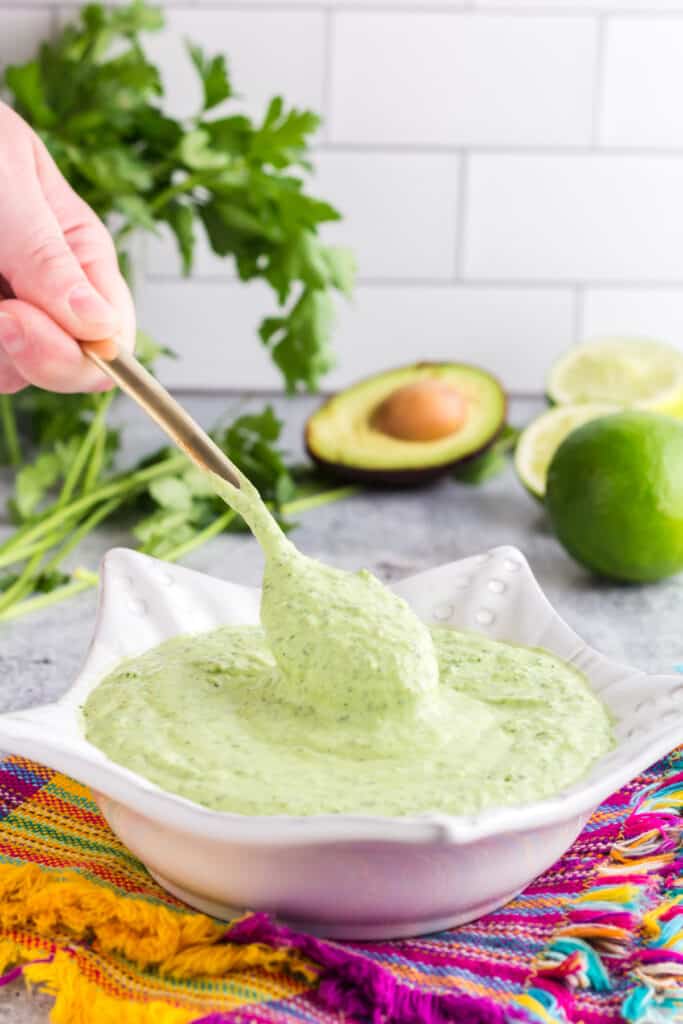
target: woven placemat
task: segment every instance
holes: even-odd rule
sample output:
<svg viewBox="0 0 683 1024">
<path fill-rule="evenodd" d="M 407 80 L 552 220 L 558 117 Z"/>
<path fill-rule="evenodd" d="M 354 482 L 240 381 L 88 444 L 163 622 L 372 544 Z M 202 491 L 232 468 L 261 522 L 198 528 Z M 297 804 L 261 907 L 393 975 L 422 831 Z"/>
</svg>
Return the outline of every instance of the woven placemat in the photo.
<svg viewBox="0 0 683 1024">
<path fill-rule="evenodd" d="M 226 924 L 192 911 L 160 888 L 111 832 L 86 787 L 46 767 L 15 757 L 0 762 L 0 982 L 5 984 L 20 976 L 55 995 L 52 1019 L 60 1024 L 226 1024 L 366 1022 L 373 1024 L 418 1024 L 580 1021 L 595 1024 L 624 1020 L 653 1024 L 683 1019 L 683 858 L 681 851 L 683 800 L 683 751 L 682 747 L 617 792 L 597 810 L 571 849 L 509 905 L 468 925 L 417 939 L 371 943 L 327 942 L 289 931 L 264 914 L 250 914 Z"/>
</svg>

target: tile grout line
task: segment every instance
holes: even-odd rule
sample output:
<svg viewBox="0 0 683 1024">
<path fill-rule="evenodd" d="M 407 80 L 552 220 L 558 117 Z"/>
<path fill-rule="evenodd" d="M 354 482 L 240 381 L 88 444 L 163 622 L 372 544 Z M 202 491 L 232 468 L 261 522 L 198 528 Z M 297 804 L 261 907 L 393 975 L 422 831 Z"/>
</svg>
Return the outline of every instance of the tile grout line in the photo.
<svg viewBox="0 0 683 1024">
<path fill-rule="evenodd" d="M 679 8 L 636 9 L 625 7 L 605 8 L 597 4 L 590 7 L 564 6 L 555 8 L 525 4 L 518 7 L 497 5 L 493 3 L 478 3 L 474 0 L 461 0 L 456 8 L 447 0 L 394 0 L 390 3 L 382 3 L 377 0 L 366 0 L 360 3 L 346 2 L 342 0 L 254 0 L 164 0 L 164 6 L 176 8 L 250 11 L 255 10 L 288 11 L 334 10 L 351 12 L 361 15 L 365 12 L 375 13 L 442 14 L 457 16 L 494 16 L 502 18 L 533 18 L 562 19 L 582 17 L 606 16 L 662 19 L 683 17 L 683 2 Z M 62 4 L 74 8 L 82 6 L 81 0 L 2 0 L 1 7 L 48 7 Z"/>
<path fill-rule="evenodd" d="M 574 158 L 592 156 L 607 157 L 611 159 L 669 159 L 680 160 L 683 156 L 683 146 L 659 147 L 650 145 L 636 146 L 602 146 L 597 151 L 592 143 L 558 145 L 528 144 L 480 143 L 372 142 L 334 141 L 325 143 L 316 147 L 317 151 L 354 153 L 363 154 L 369 153 L 443 155 L 463 155 L 467 154 L 500 157 L 550 157 Z"/>
<path fill-rule="evenodd" d="M 362 276 L 357 279 L 358 286 L 370 289 L 375 288 L 469 289 L 477 290 L 562 291 L 579 288 L 601 291 L 609 290 L 656 291 L 679 291 L 683 285 L 683 274 L 681 278 L 653 281 L 618 279 L 561 278 L 556 280 L 535 278 L 513 279 L 469 277 L 458 279 L 451 277 L 408 277 Z M 145 278 L 149 283 L 162 284 L 216 286 L 228 287 L 241 286 L 240 279 L 219 274 L 197 274 L 188 279 L 171 272 L 157 272 L 149 271 Z"/>
<path fill-rule="evenodd" d="M 605 16 L 621 18 L 652 19 L 679 19 L 683 17 L 683 3 L 677 8 L 671 9 L 658 7 L 635 9 L 626 7 L 604 8 L 597 3 L 591 7 L 563 6 L 557 8 L 525 4 L 519 7 L 505 6 L 473 0 L 461 0 L 456 8 L 446 0 L 396 0 L 388 4 L 370 0 L 360 3 L 347 3 L 342 0 L 286 0 L 282 3 L 275 0 L 164 0 L 164 6 L 194 11 L 198 9 L 249 11 L 291 11 L 332 10 L 353 12 L 361 16 L 364 12 L 401 13 L 415 14 L 432 13 L 473 17 L 480 15 L 508 18 L 542 18 L 553 19 Z M 48 9 L 61 6 L 73 9 L 82 7 L 82 0 L 1 0 L 0 9 Z"/>
<path fill-rule="evenodd" d="M 339 388 L 323 386 L 313 394 L 300 392 L 293 396 L 289 396 L 280 388 L 265 388 L 261 389 L 252 387 L 238 388 L 231 388 L 192 386 L 171 386 L 170 390 L 174 396 L 189 398 L 230 398 L 243 399 L 246 403 L 252 399 L 261 399 L 265 397 L 280 398 L 284 400 L 310 399 L 313 403 L 320 398 L 332 395 L 338 392 Z M 507 388 L 507 392 L 510 399 L 523 401 L 544 399 L 544 392 L 542 388 L 538 390 Z"/>
</svg>

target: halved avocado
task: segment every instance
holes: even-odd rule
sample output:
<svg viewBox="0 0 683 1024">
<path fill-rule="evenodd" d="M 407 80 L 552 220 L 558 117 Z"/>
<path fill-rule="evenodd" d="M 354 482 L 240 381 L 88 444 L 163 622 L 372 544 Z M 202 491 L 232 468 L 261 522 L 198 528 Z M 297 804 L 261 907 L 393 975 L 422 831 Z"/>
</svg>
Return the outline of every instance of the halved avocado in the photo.
<svg viewBox="0 0 683 1024">
<path fill-rule="evenodd" d="M 308 420 L 305 431 L 306 447 L 313 460 L 322 467 L 345 479 L 397 484 L 416 484 L 441 475 L 459 463 L 481 453 L 493 442 L 505 423 L 506 397 L 502 386 L 492 375 L 475 366 L 453 363 L 420 363 L 387 371 L 362 380 L 327 400 Z"/>
</svg>

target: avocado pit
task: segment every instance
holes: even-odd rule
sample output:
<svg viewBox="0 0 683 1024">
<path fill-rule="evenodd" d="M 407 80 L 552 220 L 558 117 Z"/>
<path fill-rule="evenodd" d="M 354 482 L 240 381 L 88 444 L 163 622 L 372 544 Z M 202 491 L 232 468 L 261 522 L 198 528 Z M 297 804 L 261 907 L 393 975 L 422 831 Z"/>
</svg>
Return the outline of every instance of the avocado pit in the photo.
<svg viewBox="0 0 683 1024">
<path fill-rule="evenodd" d="M 438 440 L 456 433 L 465 422 L 467 413 L 466 401 L 460 392 L 451 385 L 438 379 L 428 378 L 401 387 L 394 391 L 379 404 L 372 418 L 372 427 L 384 434 L 401 440 L 420 442 Z"/>
</svg>

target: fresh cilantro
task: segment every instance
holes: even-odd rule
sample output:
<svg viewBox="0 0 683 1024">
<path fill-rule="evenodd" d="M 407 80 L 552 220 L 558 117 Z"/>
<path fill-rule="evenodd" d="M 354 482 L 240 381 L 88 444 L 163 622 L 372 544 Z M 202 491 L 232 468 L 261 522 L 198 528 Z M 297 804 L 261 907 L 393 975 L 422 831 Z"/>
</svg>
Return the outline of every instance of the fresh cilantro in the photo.
<svg viewBox="0 0 683 1024">
<path fill-rule="evenodd" d="M 144 492 L 137 497 L 135 505 L 147 513 L 134 525 L 134 532 L 145 552 L 164 558 L 178 544 L 186 544 L 196 533 L 205 529 L 225 511 L 225 506 L 203 474 L 190 463 L 186 463 L 179 472 L 171 472 L 152 481 Z M 287 525 L 281 515 L 282 507 L 297 494 L 297 487 L 279 444 L 282 426 L 271 407 L 266 407 L 262 412 L 240 416 L 228 427 L 213 433 L 214 440 L 253 482 L 283 524 Z M 175 456 L 170 450 L 162 450 L 148 466 Z M 236 516 L 225 528 L 244 529 L 241 520 Z"/>
<path fill-rule="evenodd" d="M 288 390 L 313 389 L 332 364 L 333 291 L 349 295 L 356 267 L 349 251 L 328 247 L 318 237 L 321 224 L 340 218 L 334 207 L 307 192 L 311 142 L 320 122 L 313 112 L 288 107 L 280 96 L 272 100 L 259 120 L 239 110 L 225 57 L 208 55 L 188 41 L 188 56 L 202 84 L 202 104 L 194 116 L 180 121 L 165 112 L 161 74 L 145 53 L 143 33 L 159 31 L 165 24 L 161 10 L 140 0 L 124 5 L 90 4 L 30 61 L 6 69 L 4 82 L 14 106 L 44 141 L 66 179 L 113 231 L 122 271 L 131 276 L 130 238 L 134 232 L 156 232 L 165 224 L 175 236 L 185 274 L 192 272 L 198 238 L 203 232 L 215 254 L 232 260 L 240 280 L 262 279 L 272 288 L 279 309 L 255 330 L 281 370 Z M 57 395 L 32 387 L 14 396 L 0 396 L 0 459 L 18 470 L 10 510 L 20 529 L 0 545 L 0 602 L 0 618 L 12 617 L 64 598 L 93 583 L 92 572 L 66 576 L 58 566 L 88 533 L 110 516 L 122 512 L 144 550 L 173 560 L 241 521 L 218 500 L 199 473 L 175 450 L 163 449 L 127 472 L 111 475 L 120 435 L 106 423 L 112 395 Z M 283 523 L 288 502 L 300 510 L 345 495 L 345 490 L 310 493 L 298 488 L 279 446 L 281 425 L 271 409 L 242 417 L 216 434 L 217 441 L 254 481 Z M 150 370 L 160 355 L 173 355 L 140 331 L 136 354 Z"/>
<path fill-rule="evenodd" d="M 283 312 L 263 323 L 260 333 L 282 372 L 288 389 L 314 388 L 332 363 L 329 341 L 333 324 L 331 291 L 349 293 L 355 267 L 350 253 L 325 246 L 318 237 L 319 226 L 340 216 L 332 206 L 306 192 L 311 142 L 320 123 L 315 112 L 288 107 L 282 97 L 273 98 L 258 121 L 233 108 L 238 103 L 224 55 L 208 55 L 188 40 L 186 49 L 202 85 L 202 105 L 193 117 L 181 121 L 166 113 L 161 75 L 144 50 L 144 34 L 163 28 L 162 11 L 140 0 L 119 8 L 90 3 L 53 41 L 45 42 L 33 60 L 7 68 L 4 80 L 16 108 L 41 136 L 69 183 L 115 231 L 123 267 L 130 265 L 128 245 L 132 231 L 155 231 L 165 222 L 176 238 L 185 274 L 192 270 L 198 230 L 204 230 L 216 254 L 233 260 L 241 280 L 264 279 L 272 288 Z"/>
</svg>

